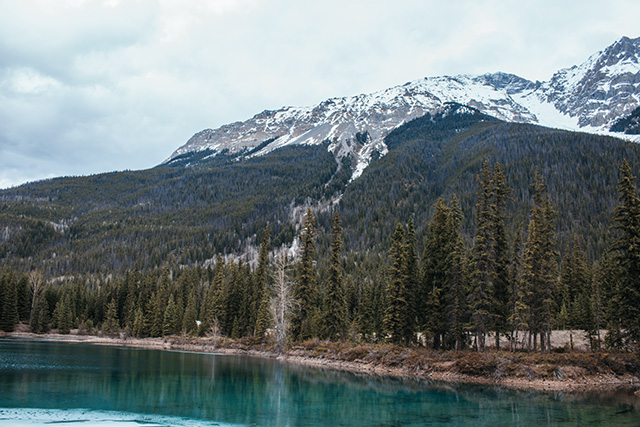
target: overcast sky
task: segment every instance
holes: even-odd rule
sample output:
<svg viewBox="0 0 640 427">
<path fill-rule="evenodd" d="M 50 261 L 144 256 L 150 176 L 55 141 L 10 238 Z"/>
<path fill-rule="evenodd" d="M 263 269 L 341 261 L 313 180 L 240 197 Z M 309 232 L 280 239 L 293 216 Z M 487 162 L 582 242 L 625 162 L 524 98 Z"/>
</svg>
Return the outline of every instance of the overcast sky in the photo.
<svg viewBox="0 0 640 427">
<path fill-rule="evenodd" d="M 114 170 L 150 168 L 160 163 L 197 131 L 245 119 L 266 109 L 313 105 L 327 98 L 371 92 L 428 76 L 510 72 L 532 80 L 548 80 L 556 70 L 579 63 L 624 36 L 640 37 L 640 3 L 636 0 L 571 1 L 409 0 L 310 0 L 223 0 L 165 1 L 0 0 L 0 188 L 49 177 L 90 174 Z"/>
</svg>

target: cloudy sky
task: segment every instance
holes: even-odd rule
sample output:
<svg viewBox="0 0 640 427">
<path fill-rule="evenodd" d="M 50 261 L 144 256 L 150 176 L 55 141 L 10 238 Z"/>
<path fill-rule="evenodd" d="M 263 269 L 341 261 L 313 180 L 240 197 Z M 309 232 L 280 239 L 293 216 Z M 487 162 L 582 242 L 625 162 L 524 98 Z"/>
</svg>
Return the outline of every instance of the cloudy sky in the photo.
<svg viewBox="0 0 640 427">
<path fill-rule="evenodd" d="M 151 168 L 161 162 L 197 131 L 248 118 L 265 109 L 312 105 L 330 97 L 372 92 L 426 76 L 511 72 L 532 80 L 548 80 L 555 70 L 577 64 L 624 36 L 639 37 L 640 2 L 636 0 L 571 1 L 411 0 L 200 0 L 188 1 L 115 0 L 97 1 L 69 0 L 0 0 L 0 188 L 54 176 L 90 174 L 114 170 Z"/>
</svg>

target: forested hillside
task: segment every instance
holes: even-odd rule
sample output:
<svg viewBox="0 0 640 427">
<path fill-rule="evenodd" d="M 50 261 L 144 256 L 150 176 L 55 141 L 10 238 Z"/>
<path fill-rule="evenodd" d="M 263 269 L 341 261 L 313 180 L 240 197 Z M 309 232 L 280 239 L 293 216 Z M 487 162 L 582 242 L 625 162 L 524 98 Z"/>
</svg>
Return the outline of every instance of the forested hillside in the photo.
<svg viewBox="0 0 640 427">
<path fill-rule="evenodd" d="M 284 148 L 263 157 L 241 161 L 224 155 L 202 161 L 191 167 L 163 167 L 142 171 L 113 173 L 88 177 L 58 178 L 0 192 L 0 220 L 4 230 L 0 252 L 3 264 L 22 269 L 43 265 L 48 276 L 84 273 L 120 273 L 134 267 L 145 270 L 159 267 L 168 262 L 186 265 L 212 259 L 219 253 L 240 254 L 256 241 L 256 233 L 268 223 L 274 235 L 274 246 L 292 242 L 295 231 L 291 215 L 293 207 L 304 204 L 307 199 L 319 200 L 342 188 L 346 180 L 337 171 L 338 165 L 325 145 Z M 330 182 L 337 186 L 325 186 Z"/>
<path fill-rule="evenodd" d="M 339 166 L 325 145 L 285 147 L 260 157 L 221 155 L 207 158 L 207 152 L 150 170 L 118 172 L 87 177 L 59 178 L 0 191 L 0 263 L 23 272 L 38 265 L 50 277 L 86 273 L 118 274 L 134 267 L 143 271 L 168 264 L 191 265 L 213 259 L 217 254 L 241 256 L 257 246 L 259 231 L 268 223 L 272 236 L 271 249 L 291 244 L 306 206 L 317 207 L 343 194 L 337 207 L 344 223 L 346 251 L 385 254 L 396 223 L 414 219 L 418 237 L 423 235 L 437 198 L 458 195 L 464 216 L 463 230 L 468 240 L 473 234 L 473 209 L 477 187 L 477 178 L 482 162 L 501 163 L 508 183 L 514 190 L 509 206 L 512 215 L 507 228 L 512 235 L 519 226 L 526 226 L 534 168 L 538 167 L 547 184 L 551 199 L 558 212 L 558 236 L 562 252 L 573 234 L 580 236 L 591 259 L 598 259 L 607 243 L 607 234 L 616 197 L 617 167 L 625 157 L 635 171 L 640 155 L 638 145 L 610 138 L 498 121 L 467 107 L 452 104 L 442 113 L 424 116 L 396 129 L 385 139 L 390 153 L 372 162 L 360 177 L 347 185 L 352 170 L 347 157 Z M 317 212 L 320 248 L 328 248 L 331 214 L 330 209 Z"/>
<path fill-rule="evenodd" d="M 360 178 L 347 187 L 340 205 L 350 248 L 360 250 L 388 247 L 395 223 L 414 218 L 418 236 L 423 234 L 437 198 L 457 195 L 464 214 L 463 230 L 468 238 L 474 234 L 473 213 L 478 185 L 478 175 L 484 161 L 501 164 L 508 184 L 514 191 L 508 204 L 511 218 L 507 228 L 512 235 L 519 226 L 526 227 L 531 201 L 534 169 L 538 168 L 546 182 L 551 200 L 558 213 L 558 235 L 562 250 L 574 233 L 583 239 L 591 259 L 599 259 L 605 247 L 613 208 L 617 201 L 616 187 L 619 166 L 625 158 L 637 171 L 640 158 L 640 146 L 612 138 L 539 127 L 534 125 L 505 123 L 476 112 L 472 115 L 450 114 L 444 117 L 427 115 L 397 129 L 386 138 L 389 154 L 373 163 Z"/>
</svg>

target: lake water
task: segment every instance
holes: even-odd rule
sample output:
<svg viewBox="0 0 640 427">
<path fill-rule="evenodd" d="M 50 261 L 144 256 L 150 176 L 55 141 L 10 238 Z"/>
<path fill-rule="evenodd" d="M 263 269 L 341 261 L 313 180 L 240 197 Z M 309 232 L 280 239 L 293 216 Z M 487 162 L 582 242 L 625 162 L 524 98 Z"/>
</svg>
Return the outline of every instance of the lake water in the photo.
<svg viewBox="0 0 640 427">
<path fill-rule="evenodd" d="M 420 381 L 383 378 L 299 366 L 261 358 L 186 353 L 82 344 L 0 339 L 0 426 L 26 426 L 43 425 L 84 427 L 89 426 L 213 426 L 217 425 L 268 426 L 501 426 L 505 425 L 530 426 L 635 426 L 640 425 L 640 399 L 622 393 L 582 396 L 509 391 L 504 389 L 475 386 L 458 386 Z"/>
</svg>

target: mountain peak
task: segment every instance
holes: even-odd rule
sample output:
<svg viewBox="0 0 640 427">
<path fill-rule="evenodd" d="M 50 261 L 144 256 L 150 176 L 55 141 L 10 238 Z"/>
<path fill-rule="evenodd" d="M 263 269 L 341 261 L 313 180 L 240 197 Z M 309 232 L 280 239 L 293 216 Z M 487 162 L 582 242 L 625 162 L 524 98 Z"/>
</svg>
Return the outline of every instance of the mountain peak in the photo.
<svg viewBox="0 0 640 427">
<path fill-rule="evenodd" d="M 494 73 L 488 73 L 475 77 L 476 81 L 492 86 L 498 89 L 504 89 L 509 94 L 519 93 L 528 90 L 535 89 L 536 83 L 511 73 L 496 72 Z"/>
<path fill-rule="evenodd" d="M 632 112 L 640 102 L 640 39 L 631 39 L 623 36 L 620 40 L 591 56 L 581 64 L 558 71 L 544 87 L 544 92 L 547 101 L 552 103 L 561 113 L 577 119 L 579 128 L 588 127 L 599 129 L 607 129 L 619 118 Z"/>
<path fill-rule="evenodd" d="M 633 72 L 638 70 L 638 65 L 640 61 L 640 38 L 632 39 L 626 36 L 621 38 L 621 39 L 595 55 L 594 67 L 601 70 L 602 68 L 614 66 L 620 64 L 635 64 L 636 68 L 629 68 L 621 70 Z"/>
<path fill-rule="evenodd" d="M 299 144 L 311 145 L 329 142 L 329 150 L 339 159 L 350 155 L 355 163 L 353 179 L 357 177 L 367 166 L 374 152 L 384 155 L 387 151 L 384 139 L 392 130 L 418 117 L 441 111 L 447 103 L 455 103 L 471 107 L 481 113 L 505 121 L 531 123 L 574 130 L 584 130 L 594 132 L 607 132 L 616 121 L 631 114 L 640 103 L 640 39 L 623 38 L 590 57 L 582 64 L 560 70 L 547 82 L 533 82 L 513 74 L 502 72 L 473 75 L 427 77 L 368 94 L 331 98 L 311 107 L 286 107 L 276 110 L 266 110 L 243 122 L 232 123 L 216 129 L 207 129 L 196 134 L 184 145 L 176 150 L 166 163 L 170 164 L 176 159 L 181 159 L 180 164 L 188 164 L 192 155 L 194 160 L 223 152 L 249 157 L 262 155 L 286 145 Z M 367 135 L 366 140 L 357 136 Z"/>
</svg>

